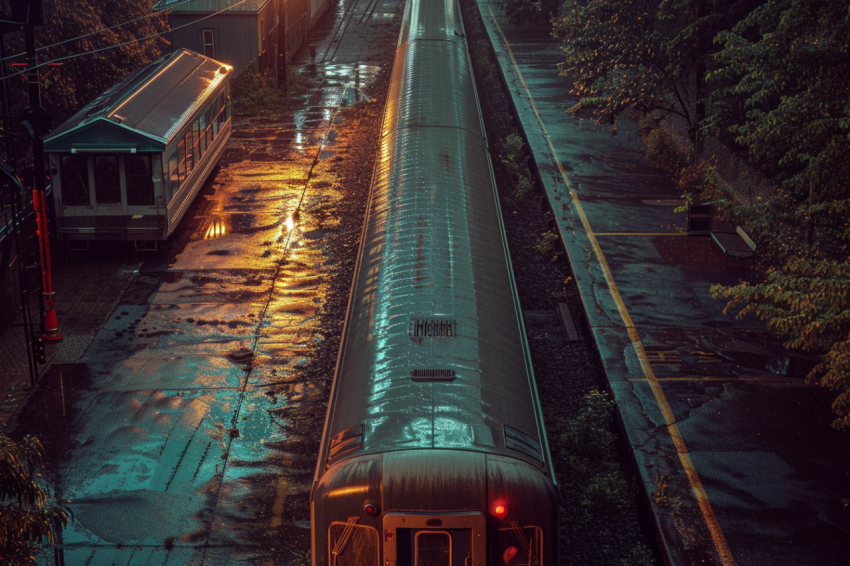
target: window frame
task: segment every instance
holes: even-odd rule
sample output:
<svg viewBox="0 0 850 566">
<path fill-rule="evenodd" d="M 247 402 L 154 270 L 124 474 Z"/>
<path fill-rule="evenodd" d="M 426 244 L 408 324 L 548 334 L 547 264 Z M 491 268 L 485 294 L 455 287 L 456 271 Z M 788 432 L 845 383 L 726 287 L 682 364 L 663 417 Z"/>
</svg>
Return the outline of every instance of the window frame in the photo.
<svg viewBox="0 0 850 566">
<path fill-rule="evenodd" d="M 144 153 L 137 153 L 135 154 L 127 154 L 125 157 L 125 171 L 127 203 L 128 206 L 144 206 L 149 207 L 155 205 L 155 188 L 152 176 L 153 174 L 153 165 L 150 154 Z M 147 190 L 145 195 L 150 197 L 147 202 L 143 202 L 131 201 L 131 184 L 131 179 L 143 179 Z M 139 175 L 131 175 L 131 169 L 130 165 L 131 161 L 136 159 L 145 159 L 147 163 L 147 173 L 145 176 Z"/>
<path fill-rule="evenodd" d="M 122 202 L 121 171 L 121 163 L 117 154 L 96 154 L 92 156 L 92 168 L 94 175 L 94 185 L 95 201 L 97 205 L 120 206 Z M 98 166 L 98 161 L 103 159 L 113 159 L 115 166 L 115 175 L 117 200 L 108 201 L 101 198 L 102 190 L 100 186 L 100 180 Z"/>
<path fill-rule="evenodd" d="M 89 162 L 88 155 L 77 153 L 67 153 L 61 154 L 60 161 L 61 196 L 63 206 L 85 206 L 92 207 L 91 181 L 89 177 Z M 68 193 L 66 192 L 71 186 L 70 177 L 66 168 L 66 160 L 83 161 L 85 175 L 79 179 L 84 181 L 84 186 L 87 202 L 68 202 Z M 79 201 L 83 199 L 77 199 Z"/>
<path fill-rule="evenodd" d="M 211 28 L 201 29 L 201 53 L 206 57 L 213 59 L 215 59 L 215 29 Z M 209 42 L 207 36 L 208 32 L 209 34 Z M 211 53 L 212 54 L 208 54 L 208 48 Z"/>
</svg>

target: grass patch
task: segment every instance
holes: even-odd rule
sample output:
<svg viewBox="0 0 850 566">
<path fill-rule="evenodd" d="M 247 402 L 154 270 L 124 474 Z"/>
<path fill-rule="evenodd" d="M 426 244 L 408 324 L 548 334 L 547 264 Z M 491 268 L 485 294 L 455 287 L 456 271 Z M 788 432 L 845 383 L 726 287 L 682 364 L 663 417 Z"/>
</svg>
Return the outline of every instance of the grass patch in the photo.
<svg viewBox="0 0 850 566">
<path fill-rule="evenodd" d="M 287 66 L 287 78 L 286 89 L 278 88 L 277 78 L 271 69 L 261 73 L 249 67 L 241 72 L 236 78 L 231 80 L 231 92 L 234 116 L 253 117 L 276 116 L 288 110 L 291 97 L 304 91 L 309 85 L 309 80 L 298 73 L 291 66 Z"/>
</svg>

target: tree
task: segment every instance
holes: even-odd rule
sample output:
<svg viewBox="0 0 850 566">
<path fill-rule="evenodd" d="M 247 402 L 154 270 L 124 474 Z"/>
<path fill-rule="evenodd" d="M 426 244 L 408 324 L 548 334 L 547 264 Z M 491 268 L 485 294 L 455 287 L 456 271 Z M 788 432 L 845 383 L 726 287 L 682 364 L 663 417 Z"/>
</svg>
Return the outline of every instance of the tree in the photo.
<svg viewBox="0 0 850 566">
<path fill-rule="evenodd" d="M 729 31 L 719 34 L 724 49 L 716 56 L 719 67 L 710 78 L 730 84 L 721 92 L 725 102 L 718 105 L 713 120 L 715 130 L 730 133 L 753 165 L 778 184 L 777 192 L 771 202 L 735 210 L 768 238 L 776 252 L 777 264 L 796 257 L 839 260 L 847 257 L 850 234 L 850 128 L 850 54 L 850 0 L 820 0 L 800 2 L 792 0 L 770 0 Z M 731 116 L 723 110 L 731 106 L 745 107 L 745 115 Z"/>
<path fill-rule="evenodd" d="M 61 66 L 40 68 L 42 103 L 52 115 L 54 126 L 60 124 L 87 103 L 118 82 L 129 73 L 160 56 L 167 43 L 160 34 L 168 28 L 165 15 L 152 13 L 153 0 L 74 0 L 44 0 L 46 23 L 36 29 L 39 63 L 83 53 L 93 53 L 61 62 Z M 7 36 L 6 54 L 24 53 L 23 33 L 12 33 Z M 25 75 L 17 77 L 19 87 L 13 93 L 18 110 L 26 105 Z M 94 52 L 109 47 L 126 43 L 123 47 Z M 157 36 L 143 41 L 134 41 L 149 36 Z M 14 62 L 24 63 L 22 55 Z M 9 79 L 14 86 L 15 79 Z"/>
<path fill-rule="evenodd" d="M 754 166 L 777 183 L 776 194 L 762 201 L 742 202 L 729 191 L 713 196 L 723 198 L 728 214 L 757 232 L 760 245 L 769 250 L 766 282 L 755 285 L 747 283 L 729 287 L 714 287 L 713 294 L 731 299 L 728 308 L 742 307 L 742 314 L 753 313 L 789 339 L 785 346 L 822 355 L 822 362 L 808 377 L 840 392 L 832 407 L 838 416 L 836 427 L 850 427 L 850 259 L 850 104 L 850 0 L 770 0 L 730 30 L 718 35 L 723 48 L 716 56 L 718 68 L 709 78 L 727 84 L 714 104 L 711 122 L 719 134 L 730 134 Z M 745 112 L 729 112 L 734 107 L 745 108 Z"/>
<path fill-rule="evenodd" d="M 12 566 L 35 564 L 35 555 L 40 552 L 40 545 L 45 537 L 52 543 L 55 535 L 54 528 L 67 525 L 69 514 L 66 510 L 49 504 L 50 497 L 47 489 L 40 480 L 37 470 L 41 463 L 44 450 L 36 438 L 27 438 L 17 443 L 0 431 L 0 563 Z"/>
<path fill-rule="evenodd" d="M 703 116 L 702 105 L 706 96 L 703 78 L 712 61 L 712 37 L 744 17 L 752 0 L 598 0 L 594 1 L 566 0 L 553 24 L 553 34 L 562 39 L 565 59 L 560 65 L 561 72 L 575 82 L 572 92 L 581 100 L 571 111 L 576 112 L 583 108 L 591 108 L 599 114 L 614 116 L 633 109 L 643 115 L 657 114 L 678 116 L 687 126 L 692 142 L 696 140 Z"/>
</svg>

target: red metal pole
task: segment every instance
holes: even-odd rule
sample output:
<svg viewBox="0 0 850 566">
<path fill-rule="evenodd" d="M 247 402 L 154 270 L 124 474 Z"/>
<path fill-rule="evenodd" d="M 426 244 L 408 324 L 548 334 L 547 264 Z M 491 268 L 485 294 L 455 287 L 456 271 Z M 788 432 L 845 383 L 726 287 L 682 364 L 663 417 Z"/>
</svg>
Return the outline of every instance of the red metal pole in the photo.
<svg viewBox="0 0 850 566">
<path fill-rule="evenodd" d="M 39 241 L 39 248 L 41 255 L 42 271 L 42 292 L 45 312 L 44 327 L 44 338 L 48 341 L 61 341 L 63 337 L 59 330 L 58 320 L 54 309 L 54 293 L 52 285 L 52 278 L 51 257 L 49 245 L 47 211 L 43 201 L 44 191 L 33 190 L 33 200 L 38 228 L 37 233 Z"/>
<path fill-rule="evenodd" d="M 34 206 L 37 214 L 39 247 L 42 272 L 42 293 L 45 312 L 44 325 L 44 336 L 46 341 L 58 341 L 62 340 L 55 311 L 49 243 L 47 216 L 44 198 L 46 187 L 43 132 L 33 132 L 33 174 L 35 187 L 33 192 Z M 24 29 L 25 33 L 27 75 L 29 102 L 32 107 L 40 107 L 40 88 L 35 45 L 35 25 L 40 25 L 35 16 L 36 5 L 40 5 L 40 0 L 30 0 L 30 12 Z"/>
</svg>

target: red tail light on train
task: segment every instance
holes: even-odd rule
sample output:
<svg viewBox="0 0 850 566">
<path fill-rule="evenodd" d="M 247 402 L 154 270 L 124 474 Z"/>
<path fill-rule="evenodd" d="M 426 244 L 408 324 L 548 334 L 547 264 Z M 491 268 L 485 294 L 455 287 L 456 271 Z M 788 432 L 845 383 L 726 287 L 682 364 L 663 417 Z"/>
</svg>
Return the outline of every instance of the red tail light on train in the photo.
<svg viewBox="0 0 850 566">
<path fill-rule="evenodd" d="M 508 504 L 502 500 L 495 500 L 491 506 L 491 513 L 499 519 L 503 519 L 507 517 L 510 511 Z"/>
</svg>

